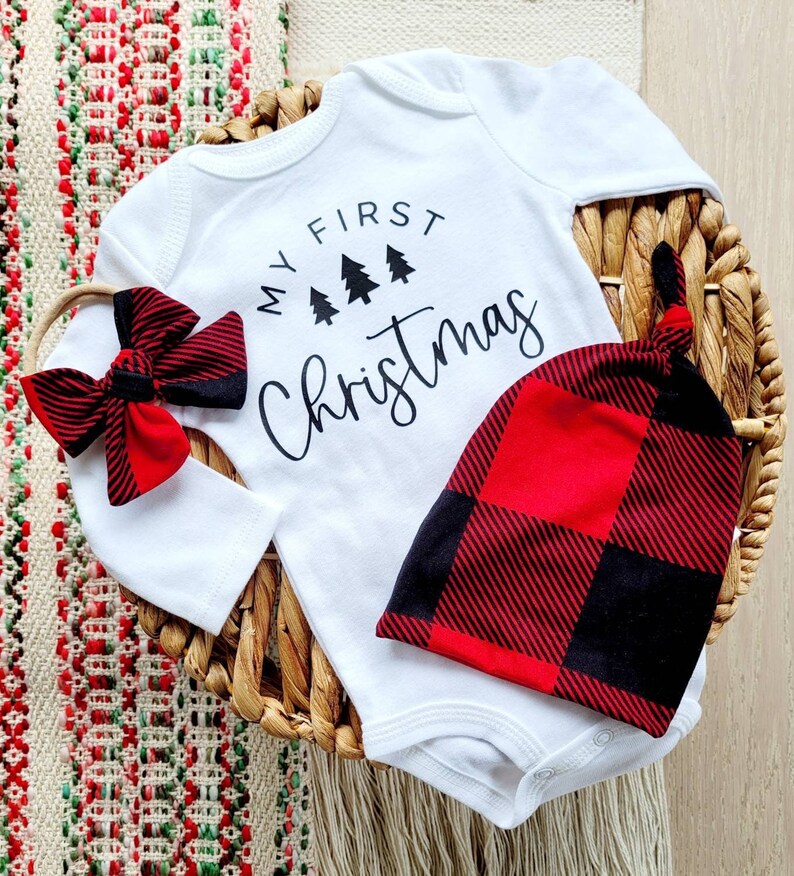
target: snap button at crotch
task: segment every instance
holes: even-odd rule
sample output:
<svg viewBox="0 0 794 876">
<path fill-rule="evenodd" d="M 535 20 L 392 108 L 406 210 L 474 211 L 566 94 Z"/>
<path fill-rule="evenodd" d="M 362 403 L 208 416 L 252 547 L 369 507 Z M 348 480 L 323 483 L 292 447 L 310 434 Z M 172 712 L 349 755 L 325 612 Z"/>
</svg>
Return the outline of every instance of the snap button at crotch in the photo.
<svg viewBox="0 0 794 876">
<path fill-rule="evenodd" d="M 534 778 L 541 780 L 547 780 L 553 777 L 556 773 L 555 769 L 549 768 L 542 768 L 544 769 L 537 770 L 534 774 Z"/>
<path fill-rule="evenodd" d="M 614 732 L 611 730 L 603 730 L 597 733 L 593 739 L 594 744 L 600 747 L 606 746 L 614 737 Z"/>
</svg>

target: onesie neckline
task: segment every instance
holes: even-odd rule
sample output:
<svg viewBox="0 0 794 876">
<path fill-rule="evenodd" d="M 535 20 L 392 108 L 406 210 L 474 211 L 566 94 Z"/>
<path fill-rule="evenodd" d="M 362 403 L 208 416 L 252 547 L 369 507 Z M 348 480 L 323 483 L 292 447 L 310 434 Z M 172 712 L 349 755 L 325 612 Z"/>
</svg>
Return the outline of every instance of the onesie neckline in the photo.
<svg viewBox="0 0 794 876">
<path fill-rule="evenodd" d="M 264 176 L 282 169 L 302 159 L 321 143 L 332 129 L 342 107 L 345 81 L 353 74 L 358 73 L 370 79 L 390 94 L 411 104 L 432 111 L 453 114 L 473 114 L 474 110 L 467 96 L 463 91 L 455 52 L 444 46 L 416 51 L 446 59 L 458 90 L 450 91 L 411 79 L 390 68 L 387 60 L 393 56 L 377 56 L 349 62 L 338 72 L 324 81 L 321 102 L 315 111 L 294 123 L 255 140 L 218 146 L 204 143 L 195 144 L 184 149 L 188 163 L 197 169 L 220 177 L 241 179 Z"/>
<path fill-rule="evenodd" d="M 307 116 L 292 124 L 276 130 L 264 137 L 245 142 L 228 144 L 220 146 L 202 143 L 192 145 L 182 150 L 189 164 L 197 169 L 220 177 L 240 179 L 267 175 L 295 163 L 309 153 L 324 140 L 336 121 L 342 104 L 343 80 L 344 71 L 329 78 L 323 85 L 322 98 L 318 107 Z"/>
</svg>

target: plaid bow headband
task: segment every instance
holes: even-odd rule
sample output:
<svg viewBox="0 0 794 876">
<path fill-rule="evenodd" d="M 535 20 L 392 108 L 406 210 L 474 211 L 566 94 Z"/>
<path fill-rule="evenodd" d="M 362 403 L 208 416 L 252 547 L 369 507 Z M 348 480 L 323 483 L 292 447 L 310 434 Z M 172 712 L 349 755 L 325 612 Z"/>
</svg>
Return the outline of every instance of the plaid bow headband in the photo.
<svg viewBox="0 0 794 876">
<path fill-rule="evenodd" d="M 241 409 L 245 399 L 247 384 L 246 357 L 242 320 L 234 310 L 187 338 L 200 317 L 188 307 L 152 287 L 138 287 L 113 294 L 114 318 L 121 349 L 105 375 L 99 380 L 77 369 L 60 366 L 24 376 L 20 382 L 32 411 L 63 450 L 77 457 L 104 432 L 108 477 L 108 496 L 112 506 L 122 505 L 163 483 L 182 466 L 191 449 L 182 427 L 158 402 L 213 408 Z"/>
</svg>

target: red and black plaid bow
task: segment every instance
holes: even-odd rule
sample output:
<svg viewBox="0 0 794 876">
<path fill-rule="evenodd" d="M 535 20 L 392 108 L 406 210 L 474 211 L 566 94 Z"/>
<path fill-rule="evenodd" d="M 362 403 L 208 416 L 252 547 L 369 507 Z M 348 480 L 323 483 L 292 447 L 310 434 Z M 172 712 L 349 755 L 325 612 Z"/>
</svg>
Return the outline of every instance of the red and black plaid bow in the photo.
<svg viewBox="0 0 794 876">
<path fill-rule="evenodd" d="M 22 377 L 21 384 L 31 409 L 59 445 L 71 456 L 77 456 L 105 432 L 109 498 L 111 505 L 122 505 L 163 483 L 181 467 L 190 452 L 189 440 L 178 422 L 158 402 L 163 401 L 178 405 L 240 409 L 245 401 L 247 382 L 246 357 L 242 319 L 234 310 L 187 338 L 200 317 L 187 306 L 148 286 L 119 291 L 113 297 L 115 323 L 121 348 L 104 377 L 98 380 L 76 369 L 63 367 L 50 369 Z"/>
</svg>

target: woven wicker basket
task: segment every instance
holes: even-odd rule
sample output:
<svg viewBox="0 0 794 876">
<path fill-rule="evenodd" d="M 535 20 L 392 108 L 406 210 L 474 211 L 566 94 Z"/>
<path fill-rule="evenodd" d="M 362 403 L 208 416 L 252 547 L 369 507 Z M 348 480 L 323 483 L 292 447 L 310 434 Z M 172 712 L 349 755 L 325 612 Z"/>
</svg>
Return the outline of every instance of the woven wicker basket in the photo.
<svg viewBox="0 0 794 876">
<path fill-rule="evenodd" d="M 599 282 L 615 322 L 625 340 L 647 337 L 661 309 L 654 296 L 650 270 L 650 253 L 661 239 L 667 240 L 681 255 L 687 274 L 688 302 L 696 325 L 691 358 L 723 402 L 744 442 L 743 497 L 739 520 L 741 535 L 733 548 L 707 642 L 714 642 L 753 580 L 772 522 L 786 429 L 784 379 L 768 303 L 736 225 L 723 225 L 722 205 L 696 191 L 677 191 L 661 195 L 611 200 L 578 208 L 572 229 L 581 254 Z M 242 719 L 260 724 L 267 733 L 286 739 L 307 739 L 346 758 L 363 758 L 359 717 L 311 631 L 275 552 L 267 552 L 217 638 L 144 601 L 122 587 L 127 598 L 137 605 L 140 626 L 174 658 L 183 657 L 184 670 L 226 701 Z M 204 132 L 201 141 L 218 145 L 254 139 L 303 118 L 320 104 L 322 85 L 312 80 L 304 85 L 258 94 L 252 119 L 234 119 Z M 240 479 L 220 449 L 199 432 L 189 432 L 194 456 L 231 478 Z M 277 650 L 278 664 L 267 655 Z"/>
</svg>

